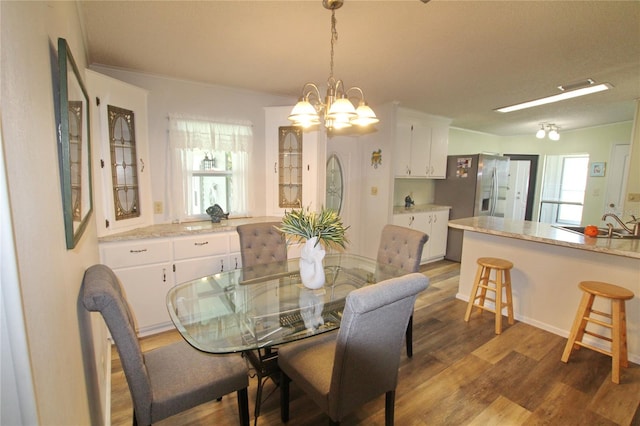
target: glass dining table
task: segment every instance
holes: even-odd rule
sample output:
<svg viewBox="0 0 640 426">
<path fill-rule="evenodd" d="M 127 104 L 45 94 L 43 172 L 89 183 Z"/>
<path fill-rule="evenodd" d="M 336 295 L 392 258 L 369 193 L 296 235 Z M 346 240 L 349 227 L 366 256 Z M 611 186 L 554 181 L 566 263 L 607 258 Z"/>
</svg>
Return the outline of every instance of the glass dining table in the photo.
<svg viewBox="0 0 640 426">
<path fill-rule="evenodd" d="M 353 290 L 387 279 L 403 275 L 402 271 L 391 266 L 378 264 L 374 259 L 344 253 L 327 255 L 324 260 L 325 285 L 317 290 L 306 289 L 301 281 L 299 271 L 299 259 L 253 266 L 210 275 L 176 285 L 168 292 L 166 300 L 170 317 L 183 338 L 194 347 L 205 352 L 219 354 L 247 351 L 275 346 L 334 330 L 339 328 L 346 297 Z"/>
<path fill-rule="evenodd" d="M 302 284 L 299 271 L 299 259 L 263 264 L 210 275 L 177 285 L 168 292 L 166 300 L 170 316 L 178 331 L 189 344 L 202 351 L 214 354 L 241 352 L 251 365 L 258 378 L 255 412 L 255 422 L 259 415 L 264 383 L 269 377 L 278 382 L 277 346 L 335 330 L 339 328 L 347 295 L 353 290 L 406 274 L 393 266 L 379 264 L 373 259 L 345 253 L 326 255 L 324 259 L 325 285 L 317 290 L 308 289 Z"/>
</svg>

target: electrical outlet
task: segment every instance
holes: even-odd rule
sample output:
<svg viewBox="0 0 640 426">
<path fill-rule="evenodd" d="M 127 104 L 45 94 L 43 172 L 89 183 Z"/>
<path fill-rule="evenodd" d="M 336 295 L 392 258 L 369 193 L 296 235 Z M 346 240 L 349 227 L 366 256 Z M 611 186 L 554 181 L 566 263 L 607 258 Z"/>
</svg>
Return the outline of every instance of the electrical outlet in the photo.
<svg viewBox="0 0 640 426">
<path fill-rule="evenodd" d="M 640 193 L 628 193 L 628 196 L 627 201 L 632 202 L 640 202 Z"/>
<path fill-rule="evenodd" d="M 371 189 L 371 195 L 377 195 L 378 191 L 378 188 L 376 186 L 372 186 Z"/>
<path fill-rule="evenodd" d="M 163 203 L 160 201 L 155 201 L 153 205 L 154 207 L 154 214 L 162 214 L 163 212 Z"/>
</svg>

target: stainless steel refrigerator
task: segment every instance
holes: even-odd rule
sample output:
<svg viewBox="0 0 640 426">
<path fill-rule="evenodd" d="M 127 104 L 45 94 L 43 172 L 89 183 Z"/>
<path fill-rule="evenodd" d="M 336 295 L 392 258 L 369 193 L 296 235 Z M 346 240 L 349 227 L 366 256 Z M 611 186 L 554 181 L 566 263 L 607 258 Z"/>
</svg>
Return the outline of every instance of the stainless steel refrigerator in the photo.
<svg viewBox="0 0 640 426">
<path fill-rule="evenodd" d="M 481 154 L 463 155 L 448 156 L 447 163 L 446 179 L 436 181 L 434 200 L 435 204 L 451 206 L 450 219 L 456 219 L 477 216 L 491 216 L 504 217 L 509 170 L 509 157 Z M 457 261 L 461 261 L 463 231 L 449 228 L 448 233 L 446 259 Z"/>
</svg>

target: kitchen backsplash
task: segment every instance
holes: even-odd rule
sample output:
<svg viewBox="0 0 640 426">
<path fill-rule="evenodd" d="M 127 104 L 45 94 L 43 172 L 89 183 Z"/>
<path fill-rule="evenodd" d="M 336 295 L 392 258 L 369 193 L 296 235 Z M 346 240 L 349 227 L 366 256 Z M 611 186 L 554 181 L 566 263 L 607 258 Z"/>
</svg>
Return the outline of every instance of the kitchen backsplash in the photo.
<svg viewBox="0 0 640 426">
<path fill-rule="evenodd" d="M 410 195 L 416 205 L 429 204 L 433 203 L 434 199 L 434 193 L 435 185 L 433 179 L 396 178 L 394 182 L 394 202 L 393 206 L 404 206 L 405 196 Z"/>
</svg>

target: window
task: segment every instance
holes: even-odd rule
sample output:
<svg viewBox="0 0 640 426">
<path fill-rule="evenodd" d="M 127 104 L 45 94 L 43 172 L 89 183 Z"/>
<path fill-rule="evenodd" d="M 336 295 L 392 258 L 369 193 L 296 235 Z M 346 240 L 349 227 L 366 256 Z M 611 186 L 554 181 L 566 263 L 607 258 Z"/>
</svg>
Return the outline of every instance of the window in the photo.
<svg viewBox="0 0 640 426">
<path fill-rule="evenodd" d="M 200 119 L 194 119 L 171 116 L 170 121 L 169 141 L 172 152 L 171 176 L 169 177 L 170 197 L 169 207 L 171 219 L 181 221 L 209 218 L 205 210 L 216 203 L 231 216 L 242 216 L 247 214 L 247 192 L 246 187 L 248 179 L 247 166 L 248 154 L 252 141 L 252 129 L 250 123 L 224 123 Z"/>
<path fill-rule="evenodd" d="M 585 194 L 589 159 L 588 155 L 554 155 L 546 157 L 541 197 L 540 222 L 568 225 L 580 225 L 582 218 L 583 203 Z"/>
</svg>

